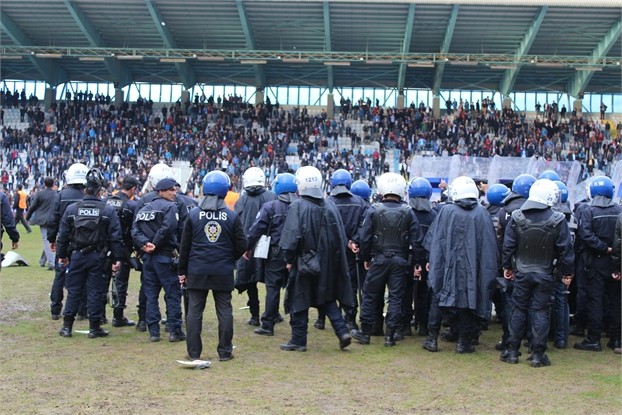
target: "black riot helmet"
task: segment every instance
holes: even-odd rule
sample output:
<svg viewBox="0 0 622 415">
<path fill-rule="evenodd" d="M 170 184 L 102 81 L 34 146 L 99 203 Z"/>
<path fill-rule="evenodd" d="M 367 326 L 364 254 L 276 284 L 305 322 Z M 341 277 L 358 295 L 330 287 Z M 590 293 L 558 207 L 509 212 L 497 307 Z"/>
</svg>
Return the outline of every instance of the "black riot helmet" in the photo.
<svg viewBox="0 0 622 415">
<path fill-rule="evenodd" d="M 92 168 L 87 172 L 86 179 L 86 188 L 89 193 L 95 195 L 103 188 L 107 187 L 107 182 L 102 172 L 97 168 Z"/>
</svg>

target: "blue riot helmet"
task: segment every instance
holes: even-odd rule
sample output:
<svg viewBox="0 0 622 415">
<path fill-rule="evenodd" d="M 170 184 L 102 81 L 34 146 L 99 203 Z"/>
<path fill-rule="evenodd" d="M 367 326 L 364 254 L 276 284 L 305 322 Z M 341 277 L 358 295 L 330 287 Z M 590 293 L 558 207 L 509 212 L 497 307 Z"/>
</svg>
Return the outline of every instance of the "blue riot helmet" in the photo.
<svg viewBox="0 0 622 415">
<path fill-rule="evenodd" d="M 297 186 L 295 180 L 295 176 L 290 173 L 281 173 L 276 176 L 273 182 L 273 189 L 276 195 L 281 195 L 279 194 L 291 192 L 293 193 L 297 192 Z"/>
<path fill-rule="evenodd" d="M 589 186 L 589 190 L 591 198 L 595 198 L 597 196 L 604 196 L 608 198 L 613 198 L 614 190 L 614 185 L 613 181 L 609 178 L 605 176 L 601 176 L 593 179 Z"/>
<path fill-rule="evenodd" d="M 495 206 L 499 206 L 499 207 L 503 205 L 503 201 L 510 193 L 510 189 L 506 186 L 502 184 L 495 184 L 490 186 L 486 194 L 487 199 L 490 204 Z"/>
<path fill-rule="evenodd" d="M 538 179 L 548 179 L 552 181 L 559 181 L 561 180 L 559 174 L 553 170 L 544 170 L 538 177 Z"/>
<path fill-rule="evenodd" d="M 331 178 L 331 189 L 338 185 L 342 185 L 346 186 L 346 188 L 350 189 L 352 184 L 352 176 L 347 170 L 343 169 L 337 169 L 333 174 Z"/>
<path fill-rule="evenodd" d="M 568 199 L 569 192 L 567 186 L 562 182 L 558 180 L 553 181 L 558 187 L 560 191 L 560 202 L 562 203 L 566 203 Z"/>
<path fill-rule="evenodd" d="M 421 197 L 426 199 L 430 199 L 433 191 L 430 182 L 426 179 L 422 177 L 415 177 L 410 182 L 408 191 L 409 193 L 409 197 L 412 198 Z"/>
<path fill-rule="evenodd" d="M 354 182 L 353 182 L 351 186 L 350 191 L 354 194 L 368 201 L 371 195 L 371 189 L 368 184 L 365 180 L 358 180 Z"/>
<path fill-rule="evenodd" d="M 517 176 L 512 185 L 512 192 L 516 193 L 525 198 L 529 198 L 529 191 L 531 187 L 536 180 L 536 178 L 529 174 L 522 174 Z"/>
<path fill-rule="evenodd" d="M 230 180 L 228 175 L 221 171 L 217 170 L 210 172 L 206 174 L 203 180 L 202 190 L 204 195 L 216 195 L 220 197 L 225 198 L 230 187 Z"/>
</svg>

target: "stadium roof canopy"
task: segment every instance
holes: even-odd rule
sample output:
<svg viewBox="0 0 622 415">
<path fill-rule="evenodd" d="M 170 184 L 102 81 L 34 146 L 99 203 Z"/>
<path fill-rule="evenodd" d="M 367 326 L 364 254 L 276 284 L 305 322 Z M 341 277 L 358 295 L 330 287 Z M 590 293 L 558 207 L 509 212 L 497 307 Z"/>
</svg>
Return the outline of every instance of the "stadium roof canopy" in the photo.
<svg viewBox="0 0 622 415">
<path fill-rule="evenodd" d="M 196 84 L 242 84 L 262 87 L 280 85 L 303 85 L 333 88 L 348 87 L 421 88 L 437 91 L 448 89 L 484 89 L 502 92 L 550 90 L 567 92 L 574 97 L 584 92 L 621 93 L 622 11 L 619 0 L 461 0 L 374 1 L 360 0 L 322 1 L 212 0 L 1 0 L 0 5 L 0 74 L 3 79 L 43 80 L 53 86 L 69 81 L 114 82 L 122 87 L 133 82 L 182 83 L 188 88 Z"/>
</svg>

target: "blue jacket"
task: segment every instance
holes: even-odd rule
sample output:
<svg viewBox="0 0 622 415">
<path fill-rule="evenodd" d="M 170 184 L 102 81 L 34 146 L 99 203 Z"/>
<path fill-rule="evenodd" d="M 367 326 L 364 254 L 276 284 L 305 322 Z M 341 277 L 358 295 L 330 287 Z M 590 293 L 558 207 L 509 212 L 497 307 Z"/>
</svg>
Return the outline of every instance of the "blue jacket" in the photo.
<svg viewBox="0 0 622 415">
<path fill-rule="evenodd" d="M 134 223 L 131 232 L 135 247 L 140 250 L 145 245 L 149 242 L 153 243 L 156 247 L 152 254 L 157 255 L 171 255 L 174 250 L 178 248 L 177 230 L 179 213 L 177 205 L 175 203 L 158 196 L 150 202 L 143 206 L 134 216 Z"/>
<path fill-rule="evenodd" d="M 93 196 L 85 196 L 84 201 L 100 202 L 104 209 L 101 215 L 101 226 L 99 234 L 101 250 L 102 254 L 110 250 L 114 261 L 119 260 L 123 260 L 125 256 L 124 246 L 121 239 L 121 230 L 119 220 L 114 208 L 106 205 L 97 197 Z M 67 207 L 62 217 L 58 233 L 57 250 L 57 256 L 60 258 L 69 258 L 73 249 L 71 245 L 74 226 L 74 221 L 81 203 L 75 203 Z"/>
<path fill-rule="evenodd" d="M 247 250 L 247 243 L 244 234 L 242 224 L 238 215 L 226 207 L 224 200 L 220 198 L 217 210 L 203 210 L 198 207 L 191 210 L 186 221 L 180 242 L 179 275 L 187 275 L 186 285 L 190 289 L 200 289 L 222 291 L 232 291 L 234 287 L 234 276 L 235 262 Z"/>
<path fill-rule="evenodd" d="M 51 217 L 47 224 L 48 228 L 48 242 L 55 243 L 61 219 L 68 206 L 76 202 L 83 200 L 84 196 L 83 187 L 75 187 L 72 185 L 71 185 L 57 193 Z"/>
<path fill-rule="evenodd" d="M 182 230 L 189 211 L 197 205 L 192 199 L 186 196 L 179 193 L 176 193 L 174 202 L 177 207 L 179 216 L 178 218 L 177 237 L 178 242 L 181 238 Z M 135 211 L 137 212 L 148 203 L 159 197 L 159 192 L 154 190 L 144 195 L 138 202 Z"/>
<path fill-rule="evenodd" d="M 13 214 L 8 198 L 4 192 L 0 192 L 0 218 L 2 223 L 2 227 L 6 230 L 12 242 L 19 242 L 20 235 L 16 228 Z"/>
<path fill-rule="evenodd" d="M 107 197 L 106 204 L 112 207 L 117 213 L 120 223 L 123 243 L 129 255 L 134 249 L 131 233 L 131 229 L 134 221 L 134 216 L 138 202 L 130 199 L 125 193 L 120 191 L 115 195 L 108 198 Z"/>
<path fill-rule="evenodd" d="M 262 235 L 267 234 L 268 228 L 270 229 L 269 235 L 271 238 L 270 244 L 274 247 L 279 247 L 280 237 L 290 204 L 280 200 L 273 200 L 265 203 L 261 208 L 254 223 L 251 227 L 247 234 L 249 248 L 253 248 L 256 244 L 261 236 Z"/>
</svg>

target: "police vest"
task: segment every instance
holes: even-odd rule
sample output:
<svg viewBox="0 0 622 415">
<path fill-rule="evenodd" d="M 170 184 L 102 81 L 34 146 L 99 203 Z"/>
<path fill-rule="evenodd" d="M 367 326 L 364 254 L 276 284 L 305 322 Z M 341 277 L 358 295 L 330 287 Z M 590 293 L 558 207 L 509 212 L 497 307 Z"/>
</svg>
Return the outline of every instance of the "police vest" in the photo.
<svg viewBox="0 0 622 415">
<path fill-rule="evenodd" d="M 512 213 L 512 217 L 516 225 L 517 233 L 517 240 L 518 244 L 515 256 L 516 266 L 517 270 L 522 273 L 529 273 L 550 274 L 554 271 L 555 251 L 556 241 L 561 231 L 560 223 L 566 220 L 564 215 L 558 212 L 554 212 L 546 221 L 545 223 L 533 221 L 527 218 L 521 210 L 517 210 Z"/>
<path fill-rule="evenodd" d="M 106 200 L 106 204 L 114 209 L 118 216 L 121 227 L 122 236 L 124 243 L 131 241 L 131 229 L 133 218 L 129 216 L 124 208 L 126 204 L 129 199 L 125 199 L 119 196 L 119 192 Z M 130 246 L 127 248 L 131 248 L 131 244 Z"/>
<path fill-rule="evenodd" d="M 97 250 L 102 242 L 100 236 L 102 221 L 102 217 L 105 206 L 104 202 L 88 200 L 75 203 L 77 208 L 73 224 L 74 229 L 72 241 L 72 245 L 75 250 Z"/>
<path fill-rule="evenodd" d="M 380 203 L 375 205 L 376 211 L 373 221 L 373 227 L 374 231 L 371 249 L 375 254 L 383 254 L 388 256 L 397 255 L 404 257 L 408 255 L 410 244 L 409 238 L 411 222 L 411 208 L 407 205 L 400 205 L 394 208 L 389 207 L 385 204 Z"/>
</svg>

